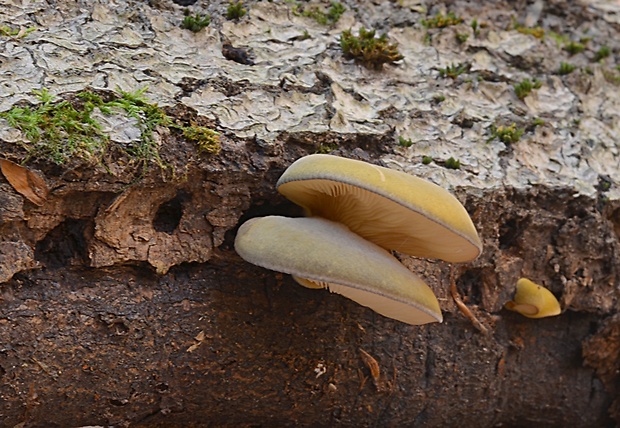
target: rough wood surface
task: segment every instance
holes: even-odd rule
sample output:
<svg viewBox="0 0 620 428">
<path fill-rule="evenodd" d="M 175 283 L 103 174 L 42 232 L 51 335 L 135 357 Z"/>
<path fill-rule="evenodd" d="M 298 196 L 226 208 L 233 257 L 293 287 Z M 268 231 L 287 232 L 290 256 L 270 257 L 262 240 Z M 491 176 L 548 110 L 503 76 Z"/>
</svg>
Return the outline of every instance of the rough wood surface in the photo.
<svg viewBox="0 0 620 428">
<path fill-rule="evenodd" d="M 35 98 L 29 91 L 46 87 L 62 98 L 90 86 L 103 94 L 150 85 L 149 95 L 174 119 L 209 124 L 221 133 L 222 151 L 216 155 L 204 154 L 178 133 L 156 130 L 162 158 L 176 170 L 173 177 L 153 166 L 142 176 L 123 158 L 111 156 L 104 165 L 75 160 L 61 166 L 35 159 L 24 164 L 44 177 L 51 191 L 40 207 L 23 198 L 3 177 L 0 181 L 0 426 L 17 427 L 102 425 L 146 427 L 169 426 L 490 426 L 611 427 L 620 422 L 620 232 L 618 110 L 619 91 L 612 76 L 617 63 L 620 8 L 613 2 L 458 2 L 345 3 L 348 11 L 333 28 L 294 14 L 289 3 L 248 2 L 249 15 L 234 23 L 223 18 L 227 2 L 196 3 L 191 11 L 213 14 L 213 23 L 197 35 L 179 28 L 183 10 L 170 2 L 5 2 L 1 24 L 39 28 L 25 37 L 0 36 L 0 112 Z M 248 218 L 272 214 L 295 216 L 302 212 L 274 191 L 276 179 L 292 161 L 306 154 L 331 149 L 334 154 L 374 162 L 428 178 L 452 190 L 467 208 L 483 240 L 484 252 L 474 263 L 458 265 L 398 256 L 407 267 L 424 277 L 438 296 L 445 322 L 416 327 L 389 320 L 336 294 L 299 287 L 290 277 L 249 265 L 235 254 L 232 245 L 237 227 Z M 336 41 L 343 28 L 377 27 L 399 43 L 405 60 L 378 73 L 342 58 Z M 561 316 L 533 321 L 503 309 L 521 275 L 546 285 L 561 300 Z M 512 16 L 524 25 L 590 39 L 587 51 L 572 58 L 549 36 L 542 40 L 511 28 Z M 22 161 L 24 136 L 0 118 L 0 157 Z M 515 122 L 528 130 L 517 144 L 489 141 L 491 125 Z M 464 17 L 464 25 L 442 30 L 424 30 L 420 20 L 448 10 Z M 107 125 L 114 145 L 130 141 L 136 124 L 114 116 Z M 543 86 L 520 102 L 512 85 L 527 76 L 543 79 Z M 230 61 L 221 53 L 225 40 L 252 53 L 253 65 Z M 439 78 L 439 67 L 470 61 L 470 72 L 454 81 Z M 554 74 L 560 60 L 574 62 L 580 69 L 565 77 Z M 596 49 L 608 44 L 611 57 L 593 62 Z M 443 167 L 449 156 L 462 160 L 460 171 Z M 485 24 L 477 37 L 469 24 L 474 17 Z M 464 47 L 454 39 L 459 32 L 470 34 Z M 398 136 L 413 140 L 410 148 L 399 147 Z M 422 154 L 434 157 L 431 166 L 421 163 Z M 546 125 L 528 127 L 539 116 Z M 299 39 L 307 29 L 312 38 Z"/>
</svg>

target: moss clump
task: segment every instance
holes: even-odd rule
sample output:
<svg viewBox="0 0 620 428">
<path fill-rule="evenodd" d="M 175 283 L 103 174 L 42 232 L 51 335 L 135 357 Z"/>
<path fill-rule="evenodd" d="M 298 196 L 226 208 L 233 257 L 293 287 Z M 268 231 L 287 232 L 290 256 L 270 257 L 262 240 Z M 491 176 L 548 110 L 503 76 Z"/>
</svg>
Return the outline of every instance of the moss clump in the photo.
<svg viewBox="0 0 620 428">
<path fill-rule="evenodd" d="M 382 68 L 383 64 L 398 61 L 404 57 L 398 51 L 397 44 L 389 44 L 386 33 L 377 38 L 375 36 L 375 30 L 367 30 L 361 27 L 358 36 L 354 36 L 350 30 L 346 30 L 341 34 L 340 43 L 342 49 L 345 56 L 353 58 L 360 62 L 366 67 L 378 70 Z"/>
<path fill-rule="evenodd" d="M 301 6 L 297 5 L 294 7 L 293 12 L 313 19 L 322 25 L 331 25 L 337 22 L 340 18 L 342 14 L 346 11 L 345 7 L 340 3 L 332 0 L 330 8 L 326 11 L 322 10 L 317 7 L 313 7 L 303 10 L 302 10 Z"/>
<path fill-rule="evenodd" d="M 191 126 L 182 128 L 183 136 L 192 141 L 196 142 L 199 150 L 212 154 L 217 154 L 221 151 L 221 147 L 219 135 L 216 131 L 206 127 L 198 126 L 192 123 Z"/>
<path fill-rule="evenodd" d="M 480 26 L 476 18 L 474 18 L 471 22 L 470 26 L 471 26 L 474 36 L 477 37 L 480 33 Z"/>
<path fill-rule="evenodd" d="M 464 44 L 468 39 L 469 35 L 465 33 L 456 33 L 455 37 L 457 42 L 460 44 Z"/>
<path fill-rule="evenodd" d="M 422 24 L 426 29 L 435 28 L 444 28 L 450 26 L 459 24 L 463 22 L 463 19 L 452 12 L 447 13 L 449 14 L 444 15 L 440 13 L 428 19 L 422 20 Z"/>
<path fill-rule="evenodd" d="M 562 75 L 566 75 L 572 73 L 575 69 L 576 67 L 572 64 L 564 62 L 561 62 L 557 72 L 557 74 Z"/>
<path fill-rule="evenodd" d="M 611 49 L 607 46 L 603 46 L 599 48 L 599 50 L 595 53 L 594 62 L 598 62 L 605 58 L 609 57 L 611 53 Z"/>
<path fill-rule="evenodd" d="M 460 75 L 468 71 L 471 65 L 468 64 L 461 63 L 459 64 L 452 64 L 444 68 L 440 68 L 439 71 L 440 76 L 444 78 L 448 77 L 449 78 L 456 79 Z"/>
<path fill-rule="evenodd" d="M 430 164 L 433 160 L 432 157 L 424 155 L 422 158 L 422 164 L 426 165 Z"/>
<path fill-rule="evenodd" d="M 22 144 L 27 153 L 27 158 L 44 158 L 61 165 L 76 156 L 87 158 L 99 158 L 107 147 L 109 138 L 101 131 L 101 126 L 91 116 L 96 106 L 91 97 L 79 96 L 87 100 L 81 105 L 64 100 L 56 102 L 54 97 L 46 88 L 39 91 L 33 91 L 40 103 L 33 106 L 15 106 L 7 111 L 0 113 L 0 116 L 7 120 L 9 125 L 22 131 L 29 142 Z"/>
<path fill-rule="evenodd" d="M 413 143 L 411 139 L 405 139 L 404 137 L 400 136 L 399 137 L 398 142 L 399 146 L 404 147 L 410 147 L 414 144 Z"/>
<path fill-rule="evenodd" d="M 514 87 L 516 96 L 521 100 L 522 100 L 531 93 L 531 91 L 535 89 L 539 89 L 542 85 L 542 83 L 536 79 L 534 79 L 531 81 L 527 78 L 518 83 Z"/>
<path fill-rule="evenodd" d="M 128 147 L 126 150 L 128 154 L 141 163 L 145 172 L 150 162 L 153 161 L 164 170 L 166 167 L 160 156 L 157 144 L 154 138 L 153 133 L 157 126 L 172 126 L 172 121 L 166 114 L 163 109 L 156 104 L 150 103 L 144 95 L 148 88 L 146 87 L 134 92 L 130 92 L 120 91 L 121 97 L 108 103 L 104 104 L 104 108 L 116 107 L 124 110 L 126 114 L 136 120 L 141 131 L 141 139 L 139 143 Z"/>
<path fill-rule="evenodd" d="M 328 154 L 338 149 L 338 145 L 334 143 L 321 143 L 315 152 L 315 153 L 320 154 Z"/>
<path fill-rule="evenodd" d="M 176 125 L 157 104 L 150 103 L 144 95 L 147 87 L 134 92 L 120 91 L 120 96 L 112 96 L 106 101 L 97 93 L 86 90 L 65 99 L 58 100 L 45 89 L 34 92 L 40 102 L 32 106 L 15 106 L 9 110 L 0 114 L 11 126 L 21 130 L 28 141 L 20 143 L 26 152 L 26 160 L 35 158 L 61 165 L 75 159 L 82 159 L 100 164 L 108 150 L 110 142 L 109 136 L 104 133 L 101 126 L 93 116 L 96 109 L 105 115 L 121 112 L 134 120 L 140 131 L 140 140 L 117 148 L 128 154 L 131 159 L 142 166 L 144 173 L 152 161 L 162 169 L 167 168 L 160 156 L 157 142 L 154 137 L 156 127 L 161 126 L 180 130 L 188 138 L 198 142 L 198 146 L 212 153 L 216 153 L 217 133 L 202 127 Z"/>
<path fill-rule="evenodd" d="M 459 160 L 455 159 L 452 157 L 451 157 L 445 161 L 444 166 L 448 169 L 460 169 L 460 167 L 461 165 Z"/>
<path fill-rule="evenodd" d="M 199 32 L 210 24 L 210 15 L 205 15 L 197 14 L 193 16 L 189 15 L 189 11 L 186 9 L 186 15 L 181 25 L 181 28 L 189 30 L 193 32 Z"/>
<path fill-rule="evenodd" d="M 515 143 L 519 141 L 524 132 L 523 128 L 517 128 L 515 123 L 513 123 L 509 126 L 505 126 L 501 125 L 497 127 L 493 125 L 491 128 L 491 136 L 488 141 L 489 142 L 496 138 L 502 142 L 506 144 L 511 144 Z"/>
<path fill-rule="evenodd" d="M 571 41 L 564 46 L 564 50 L 566 50 L 571 56 L 582 52 L 585 50 L 585 45 L 581 43 L 577 42 Z"/>
<path fill-rule="evenodd" d="M 36 31 L 36 27 L 20 28 L 12 28 L 6 25 L 2 25 L 4 26 L 0 26 L 0 36 L 8 37 L 21 38 L 25 37 L 32 32 Z"/>
<path fill-rule="evenodd" d="M 533 27 L 527 27 L 518 23 L 516 19 L 513 16 L 513 28 L 517 31 L 523 34 L 530 35 L 539 39 L 542 39 L 545 35 L 545 31 L 541 26 Z"/>
<path fill-rule="evenodd" d="M 236 2 L 231 2 L 228 7 L 227 9 L 226 18 L 229 20 L 237 20 L 243 17 L 247 12 L 245 8 L 243 7 L 243 3 L 240 1 Z"/>
</svg>

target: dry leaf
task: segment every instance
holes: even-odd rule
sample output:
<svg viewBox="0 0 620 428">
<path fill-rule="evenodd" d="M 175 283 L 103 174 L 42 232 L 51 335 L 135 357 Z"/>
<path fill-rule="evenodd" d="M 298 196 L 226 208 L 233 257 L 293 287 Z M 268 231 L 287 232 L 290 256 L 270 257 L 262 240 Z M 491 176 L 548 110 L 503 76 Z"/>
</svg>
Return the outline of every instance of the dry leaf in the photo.
<svg viewBox="0 0 620 428">
<path fill-rule="evenodd" d="M 7 180 L 16 191 L 38 206 L 42 206 L 46 200 L 49 193 L 49 189 L 43 177 L 40 175 L 26 168 L 6 159 L 0 159 L 0 169 Z"/>
</svg>

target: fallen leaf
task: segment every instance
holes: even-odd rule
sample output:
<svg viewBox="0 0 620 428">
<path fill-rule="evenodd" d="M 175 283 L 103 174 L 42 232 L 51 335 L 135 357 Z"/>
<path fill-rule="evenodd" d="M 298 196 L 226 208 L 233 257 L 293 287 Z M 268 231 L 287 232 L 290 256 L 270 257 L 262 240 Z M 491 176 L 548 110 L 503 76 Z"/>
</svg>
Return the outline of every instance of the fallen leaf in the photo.
<svg viewBox="0 0 620 428">
<path fill-rule="evenodd" d="M 16 191 L 38 206 L 42 206 L 46 200 L 49 193 L 49 189 L 43 177 L 40 175 L 24 167 L 6 159 L 0 159 L 0 169 L 7 180 Z"/>
</svg>

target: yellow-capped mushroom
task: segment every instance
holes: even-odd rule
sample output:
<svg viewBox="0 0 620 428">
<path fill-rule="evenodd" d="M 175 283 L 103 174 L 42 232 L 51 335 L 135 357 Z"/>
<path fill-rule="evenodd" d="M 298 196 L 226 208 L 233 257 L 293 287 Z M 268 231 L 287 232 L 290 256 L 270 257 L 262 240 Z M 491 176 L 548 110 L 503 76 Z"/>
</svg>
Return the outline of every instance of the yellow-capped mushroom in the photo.
<svg viewBox="0 0 620 428">
<path fill-rule="evenodd" d="M 312 287 L 325 288 L 342 295 L 387 317 L 414 325 L 443 321 L 437 298 L 427 284 L 407 269 L 387 251 L 353 233 L 344 225 L 318 217 L 306 218 L 289 218 L 277 216 L 250 219 L 240 227 L 235 240 L 235 248 L 238 254 L 248 262 L 273 270 L 294 275 L 295 279 L 303 285 Z"/>
<path fill-rule="evenodd" d="M 326 218 L 346 225 L 351 231 L 384 248 L 419 257 L 440 259 L 451 262 L 463 262 L 473 260 L 481 253 L 482 245 L 471 219 L 462 204 L 446 190 L 430 182 L 408 174 L 364 162 L 329 155 L 315 154 L 298 159 L 286 170 L 277 183 L 278 191 L 294 202 L 306 209 L 308 215 Z"/>
<path fill-rule="evenodd" d="M 525 278 L 521 278 L 517 282 L 514 300 L 506 303 L 505 307 L 510 310 L 515 311 L 528 318 L 541 318 L 559 315 L 562 311 L 559 303 L 555 296 L 547 289 Z"/>
</svg>

